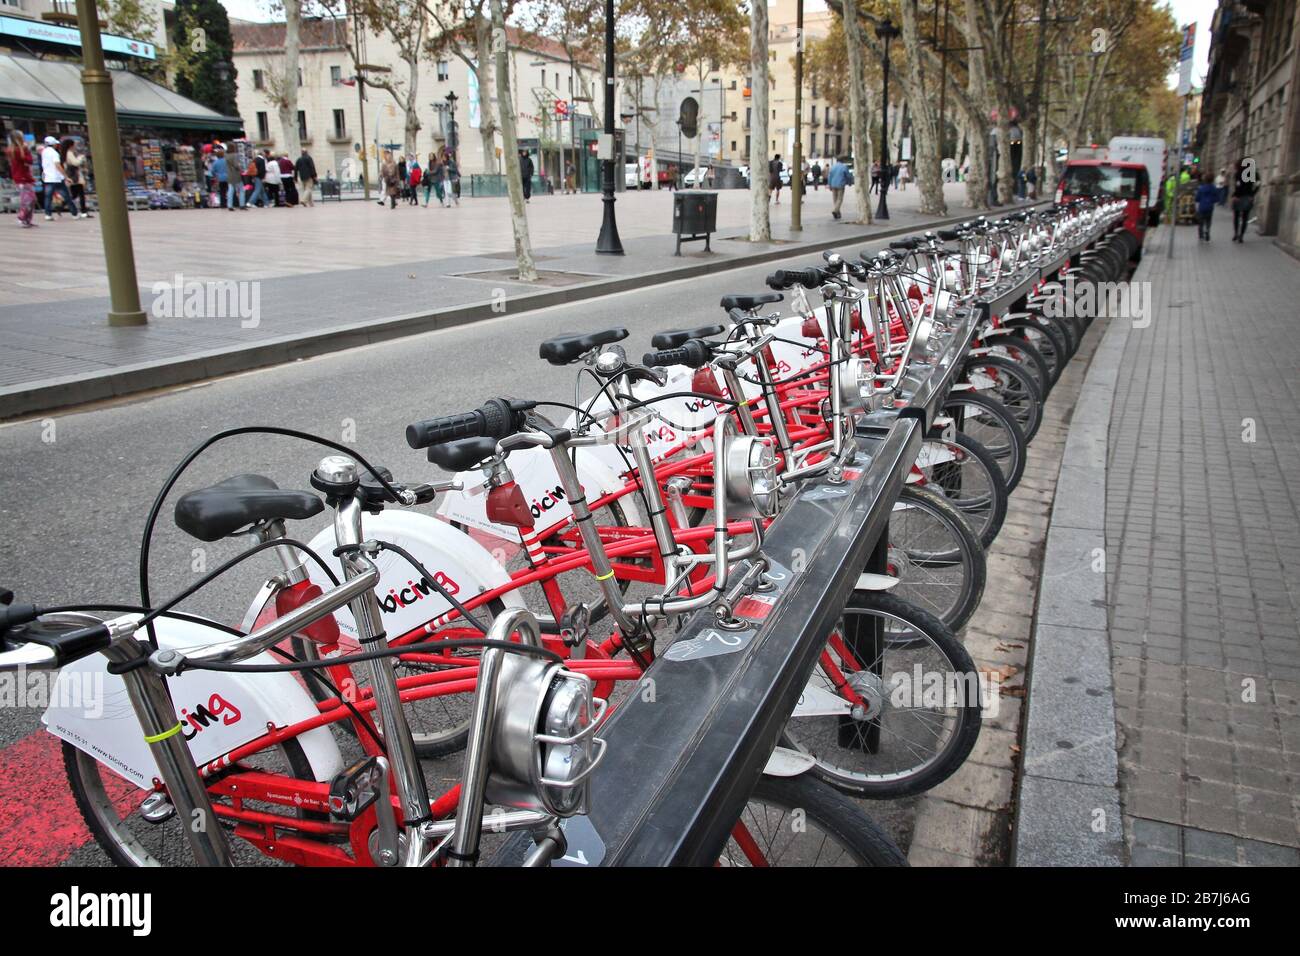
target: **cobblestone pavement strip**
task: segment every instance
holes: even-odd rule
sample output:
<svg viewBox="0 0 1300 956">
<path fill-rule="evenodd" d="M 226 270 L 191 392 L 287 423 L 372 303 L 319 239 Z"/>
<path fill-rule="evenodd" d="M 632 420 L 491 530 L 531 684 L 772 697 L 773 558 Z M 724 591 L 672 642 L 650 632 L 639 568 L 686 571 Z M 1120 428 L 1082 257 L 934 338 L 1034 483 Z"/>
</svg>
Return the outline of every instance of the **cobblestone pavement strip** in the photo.
<svg viewBox="0 0 1300 956">
<path fill-rule="evenodd" d="M 1180 229 L 1175 257 L 1149 255 L 1134 278 L 1153 287 L 1152 322 L 1130 332 L 1119 374 L 1109 434 L 1106 529 L 1110 639 L 1119 737 L 1120 786 L 1132 864 L 1223 863 L 1297 865 L 1300 842 L 1300 702 L 1300 449 L 1293 426 L 1300 412 L 1300 338 L 1296 329 L 1296 304 L 1300 299 L 1300 265 L 1264 241 L 1198 243 Z"/>
</svg>

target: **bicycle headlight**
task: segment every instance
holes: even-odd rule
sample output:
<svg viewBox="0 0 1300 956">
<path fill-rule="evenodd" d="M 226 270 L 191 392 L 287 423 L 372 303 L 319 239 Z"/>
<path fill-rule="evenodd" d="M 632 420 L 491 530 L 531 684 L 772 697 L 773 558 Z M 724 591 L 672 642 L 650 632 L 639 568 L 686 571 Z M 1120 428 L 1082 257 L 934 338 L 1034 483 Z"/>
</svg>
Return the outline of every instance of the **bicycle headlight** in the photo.
<svg viewBox="0 0 1300 956">
<path fill-rule="evenodd" d="M 750 436 L 737 436 L 729 441 L 723 466 L 725 489 L 729 517 L 767 518 L 775 515 L 778 504 L 778 487 L 775 450 L 768 441 Z"/>
<path fill-rule="evenodd" d="M 561 664 L 518 654 L 507 654 L 503 660 L 497 694 L 486 796 L 491 803 L 566 817 L 586 811 L 590 775 L 603 756 L 606 744 L 594 736 L 607 704 L 593 698 L 593 684 L 587 676 L 570 671 Z"/>
<path fill-rule="evenodd" d="M 841 405 L 845 410 L 851 413 L 861 412 L 866 413 L 874 412 L 879 406 L 879 398 L 875 386 L 875 369 L 871 361 L 855 356 L 849 356 L 842 364 L 839 375 Z"/>
</svg>

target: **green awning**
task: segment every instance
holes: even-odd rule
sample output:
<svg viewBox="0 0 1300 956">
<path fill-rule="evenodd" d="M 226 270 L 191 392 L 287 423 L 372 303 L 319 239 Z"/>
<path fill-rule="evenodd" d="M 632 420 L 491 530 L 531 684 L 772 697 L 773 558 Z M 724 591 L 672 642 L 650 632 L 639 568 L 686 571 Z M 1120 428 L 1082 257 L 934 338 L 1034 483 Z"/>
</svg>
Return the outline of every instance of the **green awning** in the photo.
<svg viewBox="0 0 1300 956">
<path fill-rule="evenodd" d="M 86 122 L 80 64 L 72 61 L 39 60 L 31 57 L 0 54 L 0 115 Z M 228 117 L 184 97 L 137 74 L 122 70 L 110 70 L 119 125 L 161 129 L 194 130 L 229 133 L 243 130 L 243 120 L 238 117 Z"/>
</svg>

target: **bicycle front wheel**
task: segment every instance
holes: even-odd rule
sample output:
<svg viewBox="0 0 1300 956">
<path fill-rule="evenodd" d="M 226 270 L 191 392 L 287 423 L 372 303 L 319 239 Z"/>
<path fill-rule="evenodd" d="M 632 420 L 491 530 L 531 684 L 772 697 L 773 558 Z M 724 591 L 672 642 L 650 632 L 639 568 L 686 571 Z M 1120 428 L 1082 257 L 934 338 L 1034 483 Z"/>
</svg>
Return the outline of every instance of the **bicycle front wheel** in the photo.
<svg viewBox="0 0 1300 956">
<path fill-rule="evenodd" d="M 929 614 L 886 592 L 855 592 L 827 639 L 805 691 L 785 727 L 786 744 L 807 754 L 816 761 L 809 772 L 845 793 L 876 799 L 891 799 L 920 793 L 937 785 L 958 769 L 974 747 L 981 724 L 979 676 L 968 653 L 946 625 Z"/>
<path fill-rule="evenodd" d="M 887 560 L 889 573 L 901 581 L 890 593 L 932 614 L 955 632 L 962 627 L 978 607 L 986 583 L 987 559 L 980 541 L 960 511 L 938 494 L 907 485 L 901 493 L 890 516 Z"/>
<path fill-rule="evenodd" d="M 905 856 L 887 834 L 857 805 L 828 786 L 806 775 L 784 778 L 762 776 L 718 861 L 719 866 L 879 867 L 907 865 Z"/>
</svg>

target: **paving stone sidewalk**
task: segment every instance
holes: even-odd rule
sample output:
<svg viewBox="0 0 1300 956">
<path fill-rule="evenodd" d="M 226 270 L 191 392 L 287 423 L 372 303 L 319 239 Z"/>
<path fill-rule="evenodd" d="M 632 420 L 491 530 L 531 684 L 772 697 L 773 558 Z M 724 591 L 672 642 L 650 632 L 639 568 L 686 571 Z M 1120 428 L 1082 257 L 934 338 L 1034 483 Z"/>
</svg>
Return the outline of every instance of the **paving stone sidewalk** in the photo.
<svg viewBox="0 0 1300 956">
<path fill-rule="evenodd" d="M 1212 243 L 1198 242 L 1190 229 L 1178 229 L 1174 259 L 1165 256 L 1167 227 L 1159 231 L 1134 279 L 1151 284 L 1151 324 L 1131 329 L 1119 371 L 1109 431 L 1106 530 L 1109 619 L 1125 832 L 1131 865 L 1300 864 L 1300 626 L 1300 449 L 1295 428 L 1300 416 L 1300 264 L 1257 236 L 1240 245 L 1227 242 L 1225 229 Z"/>
</svg>

